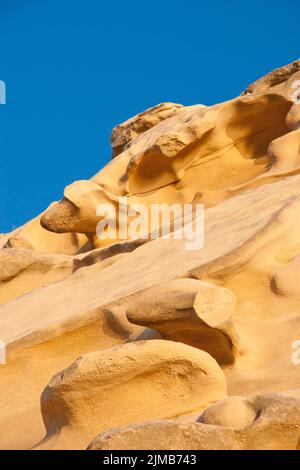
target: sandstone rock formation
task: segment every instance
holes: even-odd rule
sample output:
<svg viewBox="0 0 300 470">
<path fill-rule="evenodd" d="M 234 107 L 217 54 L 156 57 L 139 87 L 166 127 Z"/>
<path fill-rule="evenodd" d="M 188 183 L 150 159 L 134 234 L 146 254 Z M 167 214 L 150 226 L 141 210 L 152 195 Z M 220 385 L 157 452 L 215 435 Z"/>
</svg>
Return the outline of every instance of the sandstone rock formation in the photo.
<svg viewBox="0 0 300 470">
<path fill-rule="evenodd" d="M 0 449 L 7 449 L 139 449 L 300 449 L 300 290 L 300 105 L 296 99 L 294 83 L 299 80 L 300 60 L 260 78 L 237 98 L 212 106 L 197 105 L 188 107 L 171 103 L 160 104 L 117 126 L 111 136 L 113 159 L 88 181 L 77 181 L 65 188 L 64 197 L 24 226 L 0 237 L 0 338 L 7 346 L 6 364 L 0 364 Z M 177 205 L 167 225 L 160 217 L 153 225 L 148 219 L 143 230 L 123 233 L 121 207 L 125 200 L 129 213 L 126 228 L 146 210 L 150 213 L 155 204 Z M 193 217 L 185 225 L 193 233 L 198 227 L 197 204 L 204 204 L 204 244 L 195 249 L 187 249 L 188 232 L 179 232 L 178 222 L 186 222 L 181 211 L 189 203 Z M 98 208 L 113 208 L 112 214 Z"/>
<path fill-rule="evenodd" d="M 236 396 L 208 408 L 198 419 L 184 422 L 177 420 L 165 420 L 130 426 L 114 430 L 96 436 L 88 447 L 88 450 L 138 449 L 189 450 L 299 450 L 300 414 L 300 401 L 291 397 L 282 397 L 278 394 L 267 394 L 243 400 Z"/>
<path fill-rule="evenodd" d="M 200 350 L 169 341 L 151 340 L 132 343 L 82 356 L 69 367 L 52 378 L 42 395 L 41 408 L 47 432 L 47 436 L 38 448 L 85 448 L 99 427 L 99 417 L 101 421 L 100 425 L 103 430 L 123 424 L 132 423 L 142 419 L 170 417 L 205 408 L 208 404 L 226 396 L 226 382 L 224 374 L 212 357 Z"/>
<path fill-rule="evenodd" d="M 236 302 L 234 294 L 227 289 L 222 288 L 194 279 L 178 279 L 161 284 L 150 289 L 140 295 L 127 311 L 127 317 L 130 322 L 143 326 L 147 326 L 160 332 L 164 338 L 188 344 L 208 352 L 222 365 L 234 363 L 234 353 L 238 347 L 238 335 L 234 328 L 233 317 Z"/>
<path fill-rule="evenodd" d="M 162 121 L 176 115 L 182 106 L 183 105 L 172 103 L 162 103 L 145 111 L 117 126 L 113 129 L 111 134 L 112 156 L 113 158 L 128 148 L 137 137 Z"/>
</svg>

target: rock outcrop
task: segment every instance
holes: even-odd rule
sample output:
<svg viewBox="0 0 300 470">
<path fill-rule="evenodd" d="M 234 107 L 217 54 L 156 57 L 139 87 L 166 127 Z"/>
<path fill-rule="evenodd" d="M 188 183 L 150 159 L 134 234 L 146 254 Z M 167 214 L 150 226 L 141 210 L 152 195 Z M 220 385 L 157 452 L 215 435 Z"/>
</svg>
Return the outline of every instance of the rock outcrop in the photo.
<svg viewBox="0 0 300 470">
<path fill-rule="evenodd" d="M 80 357 L 69 367 L 52 378 L 42 395 L 41 408 L 47 432 L 47 436 L 38 449 L 61 448 L 85 448 L 97 430 L 100 422 L 103 430 L 123 424 L 134 423 L 140 419 L 167 418 L 202 409 L 212 402 L 226 396 L 226 380 L 223 372 L 211 356 L 202 351 L 169 341 L 152 340 L 131 343 Z"/>
<path fill-rule="evenodd" d="M 299 377 L 300 357 L 300 107 L 296 94 L 300 71 L 300 61 L 269 73 L 248 87 L 238 98 L 212 106 L 163 103 L 143 112 L 114 128 L 111 138 L 113 159 L 89 180 L 77 181 L 65 188 L 63 198 L 22 227 L 0 237 L 0 339 L 6 346 L 6 364 L 0 364 L 0 449 L 99 449 L 300 449 L 300 381 Z M 149 214 L 156 203 L 176 207 L 167 222 L 162 215 L 154 222 L 149 218 L 140 230 L 130 230 L 132 221 L 141 223 L 145 209 Z M 201 243 L 191 249 L 190 233 L 195 234 L 200 227 Z M 183 211 L 188 203 L 193 217 L 186 220 Z M 204 209 L 204 227 L 197 209 L 200 203 Z M 124 200 L 129 215 L 124 226 Z M 179 225 L 184 222 L 186 230 L 180 231 Z"/>
<path fill-rule="evenodd" d="M 122 428 L 106 432 L 96 436 L 88 447 L 88 450 L 122 450 L 126 449 L 153 450 L 258 450 L 299 450 L 300 414 L 300 401 L 291 397 L 284 397 L 274 394 L 267 394 L 247 399 L 233 397 L 210 407 L 195 421 L 190 420 L 186 422 L 172 420 L 156 421 Z"/>
<path fill-rule="evenodd" d="M 127 311 L 127 318 L 132 323 L 158 330 L 165 339 L 181 342 L 208 352 L 222 365 L 234 363 L 234 355 L 238 349 L 238 334 L 235 329 L 233 317 L 235 309 L 236 300 L 234 294 L 227 289 L 217 287 L 195 279 L 180 279 L 164 283 L 148 290 L 134 301 Z"/>
</svg>

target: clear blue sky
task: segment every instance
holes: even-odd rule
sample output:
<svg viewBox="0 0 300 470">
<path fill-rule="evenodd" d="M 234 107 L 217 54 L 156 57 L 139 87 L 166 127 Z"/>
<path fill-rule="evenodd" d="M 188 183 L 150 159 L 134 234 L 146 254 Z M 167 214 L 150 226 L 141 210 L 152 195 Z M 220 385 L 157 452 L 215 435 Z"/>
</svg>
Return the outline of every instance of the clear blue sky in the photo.
<svg viewBox="0 0 300 470">
<path fill-rule="evenodd" d="M 198 103 L 212 104 L 236 96 L 252 81 L 274 68 L 295 60 L 300 56 L 299 37 L 300 0 L 253 0 L 249 2 L 216 0 L 207 1 L 191 0 L 112 1 L 88 0 L 0 0 L 0 79 L 7 83 L 7 104 L 0 106 L 0 232 L 8 231 L 41 212 L 49 203 L 62 197 L 64 187 L 74 180 L 89 178 L 110 159 L 109 135 L 113 126 L 148 107 L 164 101 L 172 101 L 188 105 Z"/>
</svg>

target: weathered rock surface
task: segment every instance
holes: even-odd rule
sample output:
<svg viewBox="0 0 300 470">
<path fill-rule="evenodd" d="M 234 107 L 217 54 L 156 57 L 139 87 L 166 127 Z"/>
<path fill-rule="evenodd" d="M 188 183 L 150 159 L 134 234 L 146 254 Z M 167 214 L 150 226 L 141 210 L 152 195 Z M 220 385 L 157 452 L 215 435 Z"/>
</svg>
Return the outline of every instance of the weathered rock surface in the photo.
<svg viewBox="0 0 300 470">
<path fill-rule="evenodd" d="M 104 429 L 122 424 L 134 423 L 149 418 L 166 418 L 205 408 L 208 404 L 226 396 L 226 380 L 224 374 L 212 357 L 202 351 L 169 341 L 153 340 L 132 343 L 83 356 L 73 363 L 70 367 L 54 376 L 42 394 L 41 407 L 47 433 L 45 440 L 38 448 L 70 448 L 85 448 L 99 425 Z"/>
<path fill-rule="evenodd" d="M 3 246 L 10 248 L 25 248 L 51 254 L 66 254 L 70 255 L 78 253 L 79 250 L 86 245 L 88 241 L 85 235 L 72 233 L 56 234 L 43 229 L 40 223 L 41 216 L 39 216 L 28 222 L 23 226 L 0 239 L 0 246 L 2 247 L 1 241 L 3 240 Z M 51 210 L 53 203 L 48 210 Z"/>
<path fill-rule="evenodd" d="M 238 341 L 238 335 L 235 330 L 233 317 L 236 301 L 234 294 L 227 289 L 216 287 L 205 282 L 194 279 L 180 279 L 164 283 L 148 290 L 139 296 L 127 310 L 127 318 L 132 323 L 158 330 L 164 338 L 188 344 L 208 352 L 222 365 L 233 363 Z"/>
<path fill-rule="evenodd" d="M 295 100 L 295 81 L 299 80 L 299 61 L 264 76 L 235 99 L 208 107 L 201 105 L 187 107 L 171 103 L 155 106 L 118 126 L 112 132 L 113 160 L 88 181 L 78 181 L 65 188 L 63 199 L 22 227 L 0 237 L 0 339 L 7 344 L 7 363 L 0 365 L 0 449 L 53 448 L 86 448 L 97 434 L 102 433 L 89 445 L 90 449 L 299 449 L 300 279 L 300 154 L 299 104 Z M 204 244 L 193 250 L 187 249 L 187 236 L 177 239 L 178 230 L 168 227 L 172 236 L 153 239 L 152 235 L 167 226 L 160 221 L 156 227 L 147 225 L 147 237 L 120 234 L 119 196 L 125 197 L 130 208 L 142 202 L 148 211 L 155 204 L 177 204 L 181 210 L 184 204 L 204 204 Z M 114 218 L 99 212 L 100 204 L 108 204 L 116 210 Z M 108 230 L 107 221 L 113 221 L 118 229 L 113 237 Z M 97 236 L 98 223 L 104 223 L 104 239 Z M 187 226 L 195 231 L 198 222 L 197 218 Z"/>
<path fill-rule="evenodd" d="M 179 110 L 181 109 L 182 105 L 173 103 L 162 103 L 145 111 L 117 126 L 112 130 L 111 137 L 111 142 L 113 154 L 112 153 L 113 158 L 128 148 L 137 137 L 153 127 L 162 121 L 176 115 Z"/>
<path fill-rule="evenodd" d="M 126 449 L 153 450 L 285 450 L 299 450 L 300 416 L 300 401 L 291 397 L 284 397 L 274 394 L 269 394 L 242 400 L 235 397 L 230 398 L 207 409 L 199 419 L 205 422 L 183 422 L 167 420 L 151 422 L 134 426 L 130 426 L 105 432 L 95 437 L 89 446 L 87 450 L 122 450 Z"/>
<path fill-rule="evenodd" d="M 286 117 L 292 106 L 291 98 L 281 94 L 268 93 L 262 94 L 253 94 L 211 107 L 195 106 L 181 108 L 176 115 L 161 122 L 135 139 L 130 146 L 121 153 L 88 182 L 82 181 L 76 182 L 66 188 L 63 200 L 49 209 L 41 218 L 42 227 L 57 233 L 69 232 L 86 234 L 93 245 L 98 247 L 119 240 L 117 234 L 115 240 L 100 240 L 96 235 L 96 228 L 101 217 L 96 215 L 96 208 L 101 204 L 109 202 L 116 206 L 118 196 L 126 196 L 129 206 L 142 202 L 149 209 L 153 203 L 173 203 L 182 204 L 191 203 L 196 199 L 209 207 L 251 186 L 262 184 L 280 175 L 284 176 L 300 168 L 299 158 L 289 155 L 285 165 L 277 165 L 280 155 L 276 158 L 267 151 L 272 141 L 284 135 L 289 131 L 286 121 Z M 120 222 L 116 215 L 116 226 Z"/>
</svg>

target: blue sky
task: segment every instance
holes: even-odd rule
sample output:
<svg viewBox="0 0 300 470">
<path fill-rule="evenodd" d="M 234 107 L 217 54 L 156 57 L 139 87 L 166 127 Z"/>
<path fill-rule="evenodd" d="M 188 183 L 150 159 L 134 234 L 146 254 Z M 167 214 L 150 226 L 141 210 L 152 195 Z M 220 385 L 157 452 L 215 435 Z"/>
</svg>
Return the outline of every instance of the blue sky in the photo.
<svg viewBox="0 0 300 470">
<path fill-rule="evenodd" d="M 109 136 L 112 127 L 133 115 L 160 102 L 171 101 L 189 105 L 197 103 L 211 104 L 234 97 L 250 83 L 272 69 L 300 58 L 299 37 L 300 0 L 253 0 L 249 2 L 219 0 L 203 2 L 199 0 L 106 1 L 96 0 L 0 0 L 0 79 L 5 81 L 7 88 L 7 105 L 0 105 L 0 232 L 8 231 L 41 212 L 51 201 L 60 199 L 67 184 L 78 179 L 87 179 L 99 170 L 110 158 Z"/>
</svg>

